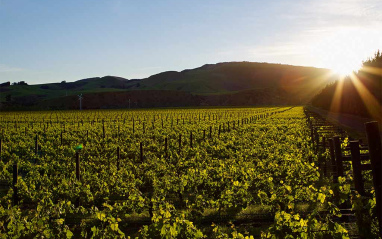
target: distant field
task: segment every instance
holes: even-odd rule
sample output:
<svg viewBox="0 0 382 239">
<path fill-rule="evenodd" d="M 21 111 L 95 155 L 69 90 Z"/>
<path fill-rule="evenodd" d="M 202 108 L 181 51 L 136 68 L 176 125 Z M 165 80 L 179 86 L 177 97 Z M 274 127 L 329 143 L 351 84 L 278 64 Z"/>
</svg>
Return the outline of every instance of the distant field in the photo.
<svg viewBox="0 0 382 239">
<path fill-rule="evenodd" d="M 221 238 L 235 235 L 265 237 L 288 235 L 327 236 L 332 234 L 346 235 L 347 231 L 337 223 L 330 220 L 337 207 L 330 203 L 333 193 L 330 186 L 322 186 L 316 155 L 310 142 L 310 130 L 302 107 L 242 107 L 237 108 L 179 109 L 18 112 L 0 113 L 1 139 L 1 207 L 0 231 L 2 235 L 21 237 L 99 237 L 103 235 L 109 238 L 133 236 L 144 238 L 176 237 L 191 238 Z M 13 168 L 17 164 L 18 170 L 18 183 L 12 188 Z M 318 216 L 319 211 L 330 211 L 330 213 Z M 13 194 L 16 187 L 18 191 L 16 202 Z M 237 227 L 232 226 L 229 222 L 238 223 Z"/>
</svg>

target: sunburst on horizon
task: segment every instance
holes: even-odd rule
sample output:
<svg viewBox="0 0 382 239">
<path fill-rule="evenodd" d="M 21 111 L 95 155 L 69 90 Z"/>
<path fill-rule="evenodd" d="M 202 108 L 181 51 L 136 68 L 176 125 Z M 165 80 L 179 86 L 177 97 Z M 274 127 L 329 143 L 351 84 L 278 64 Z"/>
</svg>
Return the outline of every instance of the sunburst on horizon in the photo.
<svg viewBox="0 0 382 239">
<path fill-rule="evenodd" d="M 344 82 L 342 79 L 349 79 L 352 83 L 354 87 L 361 99 L 367 110 L 372 117 L 377 120 L 382 120 L 382 107 L 380 103 L 376 97 L 367 89 L 360 79 L 357 74 L 353 70 L 353 72 L 349 74 L 345 77 L 341 77 L 335 89 L 335 91 L 331 102 L 330 111 L 337 112 L 341 112 L 341 105 L 343 92 Z M 382 75 L 382 69 L 376 68 L 367 67 L 363 67 L 362 70 L 366 69 L 365 70 L 374 75 Z"/>
<path fill-rule="evenodd" d="M 362 66 L 362 61 L 367 59 L 372 53 L 369 48 L 370 43 L 365 43 L 363 36 L 368 34 L 368 31 L 360 31 L 358 28 L 348 27 L 346 28 L 334 29 L 326 33 L 322 33 L 322 37 L 309 44 L 311 44 L 310 53 L 317 65 L 330 69 L 335 74 L 342 78 L 349 76 L 354 72 L 357 72 Z"/>
<path fill-rule="evenodd" d="M 361 64 L 356 64 L 352 62 L 347 62 L 343 63 L 340 63 L 332 66 L 330 69 L 333 73 L 334 74 L 338 75 L 340 79 L 343 79 L 347 77 L 347 76 L 351 76 L 353 73 L 358 71 L 362 66 Z"/>
</svg>

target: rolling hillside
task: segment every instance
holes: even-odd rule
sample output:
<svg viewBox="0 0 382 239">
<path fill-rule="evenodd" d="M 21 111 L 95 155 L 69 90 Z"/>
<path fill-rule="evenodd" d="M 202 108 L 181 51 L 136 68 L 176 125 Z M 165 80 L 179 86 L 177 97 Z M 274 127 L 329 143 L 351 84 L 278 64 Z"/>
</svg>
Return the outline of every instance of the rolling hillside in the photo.
<svg viewBox="0 0 382 239">
<path fill-rule="evenodd" d="M 281 88 L 290 91 L 296 91 L 304 95 L 300 90 L 303 89 L 315 90 L 315 88 L 325 85 L 328 82 L 321 77 L 330 75 L 330 70 L 310 67 L 305 67 L 275 64 L 262 63 L 240 62 L 232 62 L 228 63 L 208 64 L 198 68 L 190 70 L 185 70 L 180 72 L 172 71 L 161 73 L 142 80 L 142 86 L 155 89 L 180 90 L 190 92 L 196 94 L 214 94 L 229 93 L 252 89 L 273 88 Z"/>
<path fill-rule="evenodd" d="M 265 63 L 239 62 L 228 62 L 226 63 L 208 64 L 198 68 L 178 72 L 174 71 L 163 72 L 144 79 L 128 80 L 120 77 L 110 76 L 90 78 L 77 81 L 35 85 L 4 85 L 0 87 L 0 98 L 3 109 L 30 107 L 37 108 L 60 108 L 61 102 L 71 96 L 82 94 L 89 99 L 95 97 L 97 93 L 103 93 L 104 101 L 109 103 L 104 106 L 97 104 L 100 108 L 112 105 L 116 107 L 127 107 L 119 102 L 110 102 L 116 92 L 141 91 L 136 96 L 135 103 L 139 100 L 140 95 L 150 95 L 149 91 L 156 92 L 165 91 L 159 95 L 172 94 L 176 92 L 184 92 L 194 99 L 192 105 L 245 105 L 268 104 L 296 104 L 308 102 L 312 96 L 318 93 L 327 83 L 335 80 L 335 76 L 330 74 L 330 70 L 317 68 Z M 162 102 L 158 105 L 179 106 L 179 100 L 167 97 L 168 102 Z M 145 97 L 146 102 L 151 100 Z"/>
</svg>

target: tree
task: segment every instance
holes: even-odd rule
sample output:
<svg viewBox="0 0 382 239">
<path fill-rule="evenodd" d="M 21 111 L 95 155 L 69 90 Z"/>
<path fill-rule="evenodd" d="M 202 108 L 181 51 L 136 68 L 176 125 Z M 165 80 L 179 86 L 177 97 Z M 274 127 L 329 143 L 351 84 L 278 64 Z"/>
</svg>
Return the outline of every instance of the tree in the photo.
<svg viewBox="0 0 382 239">
<path fill-rule="evenodd" d="M 13 82 L 12 85 L 28 85 L 25 81 L 21 81 L 19 82 Z"/>
<path fill-rule="evenodd" d="M 10 86 L 10 82 L 8 81 L 9 82 L 2 83 L 1 82 L 0 87 L 6 87 Z"/>
<path fill-rule="evenodd" d="M 370 58 L 363 62 L 363 66 L 380 66 L 381 68 L 382 64 L 382 51 L 381 53 L 379 49 L 374 55 L 374 57 Z"/>
</svg>

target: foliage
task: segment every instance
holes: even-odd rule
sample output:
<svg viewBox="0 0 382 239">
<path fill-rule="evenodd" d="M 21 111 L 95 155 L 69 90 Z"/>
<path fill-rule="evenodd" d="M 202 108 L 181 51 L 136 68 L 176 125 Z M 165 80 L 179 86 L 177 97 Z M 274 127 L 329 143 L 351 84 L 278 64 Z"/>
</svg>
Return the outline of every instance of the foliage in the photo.
<svg viewBox="0 0 382 239">
<path fill-rule="evenodd" d="M 346 237 L 347 231 L 332 219 L 340 215 L 333 198 L 334 186 L 319 186 L 320 174 L 317 164 L 318 159 L 310 143 L 310 133 L 302 107 L 266 107 L 261 108 L 132 110 L 43 112 L 28 112 L 0 113 L 2 149 L 0 167 L 0 180 L 11 186 L 13 165 L 18 164 L 18 180 L 17 184 L 19 204 L 13 205 L 13 187 L 3 188 L 0 203 L 0 233 L 6 237 L 113 238 L 137 237 L 142 238 L 250 238 L 254 236 L 233 225 L 227 230 L 216 222 L 209 233 L 203 221 L 207 211 L 214 211 L 217 217 L 226 216 L 232 221 L 241 213 L 252 206 L 269 207 L 275 222 L 261 234 L 264 238 L 287 237 Z M 80 157 L 80 181 L 76 177 L 75 155 L 77 150 Z M 303 215 L 296 209 L 299 204 L 309 204 L 309 215 Z M 132 230 L 139 220 L 143 221 L 138 229 Z M 320 215 L 323 210 L 329 212 L 324 216 Z M 141 142 L 143 155 L 139 155 Z M 117 158 L 117 147 L 121 154 Z"/>
</svg>

